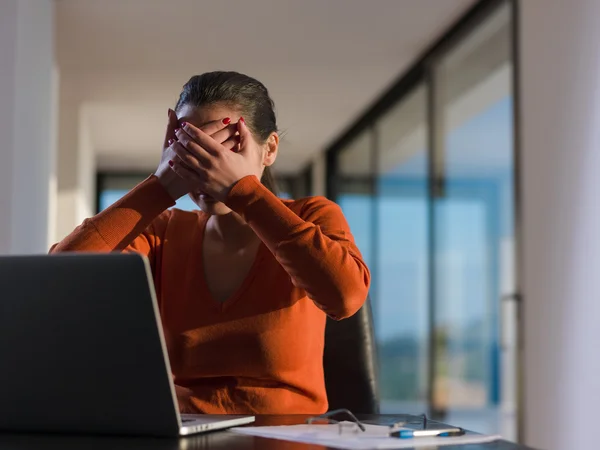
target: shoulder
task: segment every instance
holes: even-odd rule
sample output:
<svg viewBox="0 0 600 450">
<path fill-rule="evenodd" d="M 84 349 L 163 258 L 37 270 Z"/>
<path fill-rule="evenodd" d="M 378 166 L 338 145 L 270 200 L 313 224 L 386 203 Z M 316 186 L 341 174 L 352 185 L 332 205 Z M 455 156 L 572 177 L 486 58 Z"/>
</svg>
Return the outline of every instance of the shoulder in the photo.
<svg viewBox="0 0 600 450">
<path fill-rule="evenodd" d="M 339 223 L 345 225 L 345 219 L 341 209 L 336 203 L 322 196 L 312 196 L 296 200 L 284 200 L 285 205 L 296 214 L 303 219 L 314 223 L 318 222 Z"/>
<path fill-rule="evenodd" d="M 282 200 L 289 209 L 300 215 L 308 213 L 323 212 L 330 210 L 336 210 L 341 211 L 340 207 L 334 202 L 322 196 L 310 196 L 295 200 Z"/>
</svg>

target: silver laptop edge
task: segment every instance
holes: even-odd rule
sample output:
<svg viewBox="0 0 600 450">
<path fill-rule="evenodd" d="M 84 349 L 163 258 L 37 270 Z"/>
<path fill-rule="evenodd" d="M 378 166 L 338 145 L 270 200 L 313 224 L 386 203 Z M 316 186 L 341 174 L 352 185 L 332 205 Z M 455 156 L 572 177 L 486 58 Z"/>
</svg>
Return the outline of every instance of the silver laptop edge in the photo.
<svg viewBox="0 0 600 450">
<path fill-rule="evenodd" d="M 170 363 L 168 356 L 167 348 L 161 321 L 155 289 L 152 281 L 153 279 L 151 268 L 148 258 L 142 255 L 140 255 L 143 261 L 146 274 L 146 280 L 147 280 L 156 322 L 158 329 L 159 337 L 162 349 L 162 352 L 168 377 L 170 381 L 169 385 L 171 392 L 171 396 L 173 400 L 173 404 L 180 430 L 182 429 L 182 423 L 179 411 L 179 407 L 172 377 L 172 373 Z"/>
<path fill-rule="evenodd" d="M 228 415 L 220 417 L 210 415 L 208 421 L 206 417 L 198 416 L 197 420 L 190 422 L 185 425 L 180 427 L 180 435 L 184 436 L 207 431 L 211 431 L 228 428 L 252 423 L 256 420 L 254 416 L 226 416 Z"/>
</svg>

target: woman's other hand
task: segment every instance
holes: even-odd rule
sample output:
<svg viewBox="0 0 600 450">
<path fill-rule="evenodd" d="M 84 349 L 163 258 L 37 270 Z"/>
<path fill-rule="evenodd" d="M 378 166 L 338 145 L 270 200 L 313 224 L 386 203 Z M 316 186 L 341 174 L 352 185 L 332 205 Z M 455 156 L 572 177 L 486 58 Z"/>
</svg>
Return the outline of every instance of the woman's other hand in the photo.
<svg viewBox="0 0 600 450">
<path fill-rule="evenodd" d="M 235 136 L 221 144 L 203 130 L 185 122 L 176 133 L 178 141 L 172 146 L 179 159 L 174 160 L 173 171 L 190 184 L 198 187 L 201 191 L 219 201 L 224 201 L 233 185 L 246 176 L 253 175 L 260 179 L 263 169 L 263 150 L 253 137 L 243 118 L 237 122 L 237 130 L 240 136 Z"/>
<path fill-rule="evenodd" d="M 185 163 L 179 158 L 173 147 L 177 144 L 177 131 L 179 127 L 178 119 L 176 114 L 172 109 L 168 109 L 168 122 L 163 145 L 161 160 L 155 174 L 163 186 L 175 201 L 184 195 L 190 192 L 197 187 L 197 183 L 192 183 L 189 179 L 183 178 L 171 169 L 177 163 L 183 170 L 189 170 Z M 239 139 L 236 135 L 237 131 L 237 126 L 230 124 L 229 118 L 211 122 L 202 127 L 203 132 L 209 135 L 214 139 L 230 149 L 235 147 L 239 144 Z"/>
</svg>

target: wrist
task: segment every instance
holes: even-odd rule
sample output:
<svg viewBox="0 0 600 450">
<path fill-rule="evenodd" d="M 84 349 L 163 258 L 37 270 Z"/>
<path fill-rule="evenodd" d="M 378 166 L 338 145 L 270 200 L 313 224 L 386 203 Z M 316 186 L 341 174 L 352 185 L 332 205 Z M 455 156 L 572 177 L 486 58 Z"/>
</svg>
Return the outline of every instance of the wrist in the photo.
<svg viewBox="0 0 600 450">
<path fill-rule="evenodd" d="M 256 175 L 247 175 L 239 180 L 230 187 L 223 202 L 233 210 L 239 213 L 243 212 L 248 205 L 257 199 L 257 196 L 260 197 L 259 191 L 263 186 Z"/>
<path fill-rule="evenodd" d="M 164 171 L 158 171 L 154 174 L 157 178 L 159 182 L 172 199 L 174 202 L 187 193 L 183 192 L 181 180 L 177 174 L 171 170 L 166 170 Z"/>
<path fill-rule="evenodd" d="M 215 199 L 223 203 L 226 203 L 232 191 L 239 183 L 246 178 L 251 175 L 243 175 L 238 178 L 233 176 L 231 180 L 222 180 L 226 182 L 224 182 L 219 189 L 215 190 L 209 193 Z"/>
<path fill-rule="evenodd" d="M 213 196 L 215 199 L 223 203 L 226 203 L 227 199 L 229 198 L 230 194 L 234 187 L 238 184 L 240 180 L 238 180 L 227 186 L 224 186 L 219 192 L 215 192 Z"/>
</svg>

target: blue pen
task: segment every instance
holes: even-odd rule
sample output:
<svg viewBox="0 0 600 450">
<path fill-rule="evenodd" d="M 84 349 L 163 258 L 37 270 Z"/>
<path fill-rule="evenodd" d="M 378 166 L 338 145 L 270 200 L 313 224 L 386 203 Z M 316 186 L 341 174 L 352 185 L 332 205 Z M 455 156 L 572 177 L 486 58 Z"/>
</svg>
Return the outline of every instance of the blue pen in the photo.
<svg viewBox="0 0 600 450">
<path fill-rule="evenodd" d="M 402 439 L 422 437 L 451 437 L 464 435 L 465 431 L 461 428 L 449 428 L 447 429 L 441 429 L 419 430 L 407 430 L 409 429 L 398 430 L 391 433 L 390 436 L 397 437 Z"/>
</svg>

